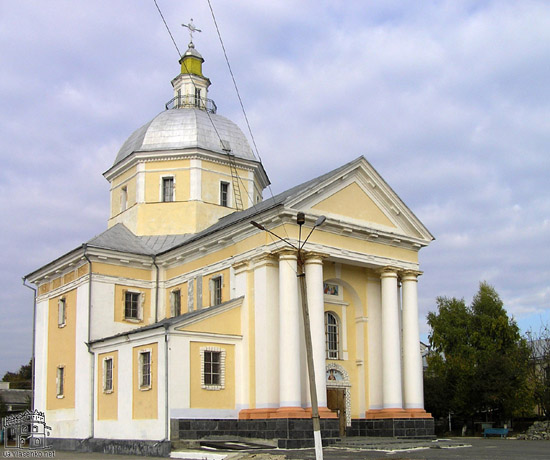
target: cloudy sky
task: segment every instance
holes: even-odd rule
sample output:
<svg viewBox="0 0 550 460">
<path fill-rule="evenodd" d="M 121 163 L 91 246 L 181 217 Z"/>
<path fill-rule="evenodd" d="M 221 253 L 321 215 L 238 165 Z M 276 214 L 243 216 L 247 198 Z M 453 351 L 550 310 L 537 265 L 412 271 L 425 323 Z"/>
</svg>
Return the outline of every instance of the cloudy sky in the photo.
<svg viewBox="0 0 550 460">
<path fill-rule="evenodd" d="M 420 304 L 423 339 L 428 331 L 424 315 L 434 308 L 437 295 L 463 297 L 469 302 L 483 279 L 495 287 L 523 331 L 550 320 L 550 2 L 538 1 L 382 1 L 211 0 L 261 157 L 276 193 L 364 155 L 437 238 L 421 253 Z M 109 208 L 107 181 L 102 177 L 129 133 L 158 114 L 172 96 L 170 80 L 179 73 L 178 55 L 152 0 L 82 0 L 18 1 L 0 0 L 0 204 L 1 208 L 0 311 L 0 375 L 27 362 L 31 356 L 32 292 L 23 286 L 21 277 L 105 230 Z M 206 59 L 203 70 L 213 83 L 209 96 L 217 102 L 219 113 L 246 127 L 206 0 L 157 0 L 181 52 L 185 51 L 190 35 L 179 25 L 192 17 L 202 32 L 195 37 L 196 47 Z"/>
</svg>

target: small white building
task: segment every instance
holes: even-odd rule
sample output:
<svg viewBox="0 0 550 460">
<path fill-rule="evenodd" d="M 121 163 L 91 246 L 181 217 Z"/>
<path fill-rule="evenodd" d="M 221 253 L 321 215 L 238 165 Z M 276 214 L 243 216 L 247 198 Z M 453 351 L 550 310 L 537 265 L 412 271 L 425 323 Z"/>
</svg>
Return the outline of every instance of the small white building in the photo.
<svg viewBox="0 0 550 460">
<path fill-rule="evenodd" d="M 270 180 L 239 127 L 219 114 L 208 96 L 209 81 L 202 73 L 203 59 L 191 43 L 181 62 L 181 73 L 172 81 L 174 96 L 165 110 L 131 134 L 104 175 L 110 185 L 110 217 L 106 231 L 25 277 L 37 286 L 35 353 L 35 408 L 44 411 L 57 447 L 166 455 L 172 441 L 217 435 L 277 439 L 284 448 L 312 444 L 311 419 L 300 296 L 298 287 L 296 247 L 321 215 L 327 220 L 312 233 L 303 251 L 317 387 L 324 438 L 346 435 L 415 436 L 433 434 L 433 419 L 423 409 L 422 363 L 419 346 L 417 291 L 419 250 L 432 241 L 433 237 L 363 156 L 269 199 L 262 196 Z M 286 243 L 251 225 L 252 219 L 284 239 Z M 295 215 L 305 212 L 306 220 L 301 238 Z"/>
</svg>

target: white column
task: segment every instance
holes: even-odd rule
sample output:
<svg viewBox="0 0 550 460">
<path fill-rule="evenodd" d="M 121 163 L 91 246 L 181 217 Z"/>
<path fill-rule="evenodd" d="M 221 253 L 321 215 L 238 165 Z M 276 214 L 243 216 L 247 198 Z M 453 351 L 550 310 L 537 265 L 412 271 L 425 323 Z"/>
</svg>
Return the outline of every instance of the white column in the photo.
<svg viewBox="0 0 550 460">
<path fill-rule="evenodd" d="M 401 365 L 399 318 L 397 292 L 397 274 L 395 270 L 389 268 L 384 270 L 381 276 L 382 318 L 383 381 L 383 409 L 402 409 Z"/>
<path fill-rule="evenodd" d="M 278 281 L 278 267 L 277 260 L 271 256 L 267 255 L 255 260 L 254 267 L 255 341 L 255 366 L 256 408 L 261 409 L 279 407 L 279 381 L 274 377 L 279 375 L 279 362 L 277 358 L 279 347 L 279 302 L 277 285 Z"/>
<path fill-rule="evenodd" d="M 424 405 L 422 363 L 420 351 L 420 346 L 418 316 L 417 285 L 417 273 L 413 272 L 407 272 L 402 276 L 403 304 L 403 350 L 404 372 L 404 397 L 405 409 L 423 409 Z"/>
<path fill-rule="evenodd" d="M 284 251 L 279 256 L 279 374 L 280 407 L 301 407 L 300 351 L 300 334 L 301 312 L 299 306 L 297 272 L 297 257 L 294 252 Z"/>
<path fill-rule="evenodd" d="M 307 289 L 307 294 L 310 323 L 316 386 L 318 403 L 318 407 L 327 407 L 326 393 L 325 348 L 324 303 L 323 282 L 323 265 L 321 256 L 312 254 L 307 256 L 305 264 L 305 270 Z"/>
</svg>

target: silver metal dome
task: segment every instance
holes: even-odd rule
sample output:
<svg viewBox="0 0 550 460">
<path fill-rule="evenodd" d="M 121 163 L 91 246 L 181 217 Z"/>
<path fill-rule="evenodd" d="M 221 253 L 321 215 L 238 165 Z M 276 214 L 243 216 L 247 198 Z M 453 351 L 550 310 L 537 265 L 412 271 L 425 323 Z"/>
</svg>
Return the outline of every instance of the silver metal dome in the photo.
<svg viewBox="0 0 550 460">
<path fill-rule="evenodd" d="M 136 151 L 179 150 L 194 148 L 199 148 L 219 153 L 226 154 L 229 147 L 231 154 L 244 159 L 256 160 L 252 150 L 244 134 L 236 124 L 221 115 L 210 113 L 197 108 L 184 108 L 167 110 L 160 113 L 148 123 L 135 131 L 125 142 L 117 154 L 114 164 L 118 163 Z"/>
</svg>

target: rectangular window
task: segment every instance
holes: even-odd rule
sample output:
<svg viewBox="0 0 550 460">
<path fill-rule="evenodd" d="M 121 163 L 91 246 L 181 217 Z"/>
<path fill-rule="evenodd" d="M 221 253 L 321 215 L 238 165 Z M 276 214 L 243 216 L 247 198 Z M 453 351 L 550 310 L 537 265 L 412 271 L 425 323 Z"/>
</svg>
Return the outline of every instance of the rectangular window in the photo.
<svg viewBox="0 0 550 460">
<path fill-rule="evenodd" d="M 174 178 L 172 177 L 164 177 L 162 180 L 162 201 L 165 202 L 173 202 L 174 200 Z"/>
<path fill-rule="evenodd" d="M 104 392 L 112 392 L 113 390 L 113 359 L 111 358 L 106 358 L 104 361 L 104 377 L 103 386 Z"/>
<path fill-rule="evenodd" d="M 212 304 L 213 306 L 218 305 L 222 303 L 222 279 L 221 275 L 216 277 L 212 278 L 211 283 L 212 281 Z"/>
<path fill-rule="evenodd" d="M 221 356 L 221 352 L 217 351 L 204 351 L 204 385 L 220 385 L 220 374 Z"/>
<path fill-rule="evenodd" d="M 128 292 L 128 290 L 125 294 L 125 319 L 139 320 L 141 316 L 140 313 L 140 293 L 134 292 Z"/>
<path fill-rule="evenodd" d="M 226 207 L 230 206 L 229 205 L 229 200 L 228 202 L 229 194 L 228 196 L 229 190 L 229 183 L 225 182 L 221 182 L 220 185 L 220 205 Z"/>
<path fill-rule="evenodd" d="M 120 203 L 121 213 L 127 209 L 128 199 L 128 193 L 126 185 L 121 188 L 121 191 Z"/>
<path fill-rule="evenodd" d="M 200 107 L 201 105 L 201 89 L 199 88 L 195 88 L 195 105 L 196 107 Z"/>
<path fill-rule="evenodd" d="M 56 387 L 57 397 L 60 398 L 64 397 L 64 368 L 65 367 L 61 366 L 57 368 L 56 383 Z"/>
<path fill-rule="evenodd" d="M 178 290 L 174 290 L 171 294 L 172 313 L 172 317 L 181 315 L 181 293 L 179 289 Z"/>
<path fill-rule="evenodd" d="M 58 327 L 62 327 L 66 325 L 66 298 L 62 298 L 58 300 Z"/>
<path fill-rule="evenodd" d="M 144 352 L 140 352 L 139 357 L 140 374 L 139 379 L 140 385 L 140 389 L 147 389 L 151 387 L 151 351 L 146 351 Z"/>
</svg>

